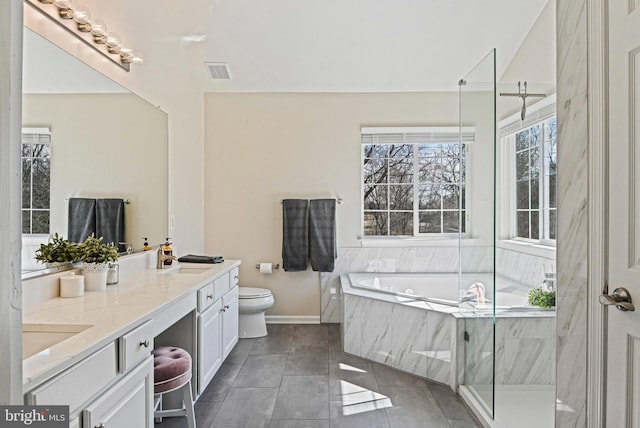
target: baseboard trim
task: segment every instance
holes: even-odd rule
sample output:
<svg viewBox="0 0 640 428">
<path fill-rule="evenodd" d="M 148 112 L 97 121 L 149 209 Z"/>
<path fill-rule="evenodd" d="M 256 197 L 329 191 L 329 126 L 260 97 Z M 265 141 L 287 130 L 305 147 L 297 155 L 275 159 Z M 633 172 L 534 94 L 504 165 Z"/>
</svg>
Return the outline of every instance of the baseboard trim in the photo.
<svg viewBox="0 0 640 428">
<path fill-rule="evenodd" d="M 270 315 L 266 315 L 265 318 L 267 324 L 320 324 L 320 316 L 284 316 Z"/>
</svg>

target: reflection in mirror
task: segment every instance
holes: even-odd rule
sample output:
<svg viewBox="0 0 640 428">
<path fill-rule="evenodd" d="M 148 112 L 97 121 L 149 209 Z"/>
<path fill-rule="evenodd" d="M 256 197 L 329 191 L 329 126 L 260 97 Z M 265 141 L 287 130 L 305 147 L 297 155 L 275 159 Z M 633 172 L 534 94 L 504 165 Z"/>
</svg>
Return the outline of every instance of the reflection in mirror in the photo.
<svg viewBox="0 0 640 428">
<path fill-rule="evenodd" d="M 161 243 L 167 235 L 168 215 L 168 120 L 168 115 L 25 27 L 24 32 L 23 74 L 23 245 L 22 260 L 23 272 L 43 269 L 45 265 L 35 262 L 33 256 L 39 245 L 56 232 L 64 237 L 68 237 L 68 206 L 70 198 L 116 198 L 130 201 L 125 206 L 125 240 L 137 250 L 142 248 L 143 237 L 148 237 L 151 243 Z"/>
</svg>

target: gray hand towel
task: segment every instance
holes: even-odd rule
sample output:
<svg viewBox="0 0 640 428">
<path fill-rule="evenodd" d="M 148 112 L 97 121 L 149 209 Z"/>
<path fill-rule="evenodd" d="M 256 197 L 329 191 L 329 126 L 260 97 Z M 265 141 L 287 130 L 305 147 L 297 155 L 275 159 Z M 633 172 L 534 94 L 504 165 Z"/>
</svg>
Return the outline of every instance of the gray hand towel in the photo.
<svg viewBox="0 0 640 428">
<path fill-rule="evenodd" d="M 119 247 L 119 251 L 125 251 L 125 249 L 120 247 L 120 242 L 125 242 L 124 209 L 124 203 L 123 199 L 98 199 L 96 202 L 96 217 L 95 221 L 96 237 L 103 237 L 103 244 L 113 243 Z"/>
<path fill-rule="evenodd" d="M 309 212 L 309 253 L 311 265 L 314 271 L 327 272 L 333 272 L 337 255 L 336 240 L 336 199 L 318 199 L 310 201 Z"/>
<path fill-rule="evenodd" d="M 96 199 L 78 198 L 70 198 L 68 205 L 68 240 L 71 242 L 83 242 L 90 234 L 95 233 L 96 203 Z"/>
<path fill-rule="evenodd" d="M 283 238 L 282 247 L 283 269 L 290 272 L 303 271 L 307 270 L 308 258 L 308 218 L 309 200 L 287 199 L 282 201 L 283 221 Z"/>
</svg>

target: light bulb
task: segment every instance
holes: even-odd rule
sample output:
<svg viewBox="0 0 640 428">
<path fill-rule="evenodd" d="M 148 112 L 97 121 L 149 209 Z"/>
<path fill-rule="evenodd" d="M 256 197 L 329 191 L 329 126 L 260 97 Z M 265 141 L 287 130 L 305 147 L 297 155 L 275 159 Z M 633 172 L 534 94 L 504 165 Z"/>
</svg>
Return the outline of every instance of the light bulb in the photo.
<svg viewBox="0 0 640 428">
<path fill-rule="evenodd" d="M 98 20 L 93 20 L 91 27 L 91 32 L 94 36 L 94 42 L 98 44 L 106 44 L 106 38 L 105 33 L 106 35 L 107 28 L 106 24 L 102 21 Z"/>
<path fill-rule="evenodd" d="M 82 32 L 87 32 L 91 31 L 92 24 L 91 17 L 89 10 L 82 6 L 78 6 L 73 8 L 73 19 L 77 22 L 78 30 Z"/>
<path fill-rule="evenodd" d="M 54 5 L 60 9 L 69 9 L 71 6 L 71 0 L 54 0 L 53 3 Z"/>
<path fill-rule="evenodd" d="M 121 40 L 120 36 L 116 33 L 110 33 L 106 34 L 106 42 L 108 49 L 109 53 L 114 54 L 116 54 L 120 52 L 121 44 Z"/>
</svg>

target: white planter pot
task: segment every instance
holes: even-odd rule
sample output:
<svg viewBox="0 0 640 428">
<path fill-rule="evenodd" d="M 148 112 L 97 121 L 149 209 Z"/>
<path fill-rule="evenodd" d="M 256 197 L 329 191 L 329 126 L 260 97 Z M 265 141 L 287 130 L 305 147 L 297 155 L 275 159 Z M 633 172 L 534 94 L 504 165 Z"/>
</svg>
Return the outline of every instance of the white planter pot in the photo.
<svg viewBox="0 0 640 428">
<path fill-rule="evenodd" d="M 85 286 L 85 291 L 101 291 L 106 289 L 107 278 L 108 270 L 108 264 L 104 263 L 103 264 L 89 263 L 83 263 L 83 271 Z"/>
</svg>

